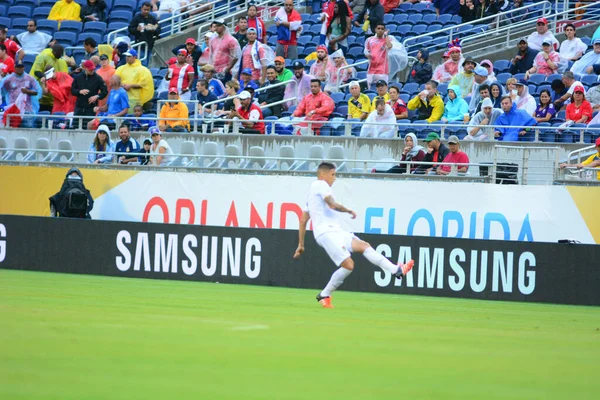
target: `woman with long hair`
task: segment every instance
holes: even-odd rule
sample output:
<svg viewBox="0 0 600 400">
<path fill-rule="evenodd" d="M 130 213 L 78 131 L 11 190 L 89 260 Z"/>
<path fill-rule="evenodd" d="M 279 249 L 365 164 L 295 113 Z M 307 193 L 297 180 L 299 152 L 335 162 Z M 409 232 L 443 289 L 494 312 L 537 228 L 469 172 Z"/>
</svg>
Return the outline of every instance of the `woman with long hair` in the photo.
<svg viewBox="0 0 600 400">
<path fill-rule="evenodd" d="M 342 0 L 339 0 L 335 3 L 333 17 L 327 29 L 327 37 L 329 41 L 329 53 L 333 53 L 340 48 L 344 54 L 347 53 L 348 47 L 347 37 L 349 36 L 352 27 L 349 15 L 348 6 L 346 2 Z"/>
<path fill-rule="evenodd" d="M 107 125 L 102 124 L 97 128 L 95 137 L 93 142 L 89 149 L 89 152 L 87 157 L 88 163 L 95 164 L 107 164 L 113 162 L 113 154 L 106 154 L 114 152 L 114 145 L 110 138 L 110 131 Z"/>
<path fill-rule="evenodd" d="M 503 90 L 502 86 L 498 83 L 494 82 L 489 85 L 490 99 L 492 100 L 493 104 L 493 108 L 497 108 L 500 109 L 501 107 L 501 99 L 503 94 Z"/>
<path fill-rule="evenodd" d="M 549 90 L 544 89 L 540 92 L 539 103 L 533 115 L 538 123 L 543 122 L 549 122 L 553 118 L 556 113 L 556 110 L 553 104 L 551 94 Z"/>
<path fill-rule="evenodd" d="M 571 98 L 571 102 L 566 108 L 566 118 L 567 122 L 571 121 L 574 123 L 583 123 L 587 124 L 592 118 L 593 111 L 590 102 L 585 99 L 584 88 L 585 87 L 577 85 L 574 90 Z"/>
</svg>

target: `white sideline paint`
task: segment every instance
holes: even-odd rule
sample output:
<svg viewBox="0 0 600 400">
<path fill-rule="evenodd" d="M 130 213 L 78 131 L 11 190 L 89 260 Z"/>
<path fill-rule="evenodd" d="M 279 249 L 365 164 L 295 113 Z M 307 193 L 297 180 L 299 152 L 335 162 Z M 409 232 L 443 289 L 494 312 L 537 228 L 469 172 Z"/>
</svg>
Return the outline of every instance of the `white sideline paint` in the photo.
<svg viewBox="0 0 600 400">
<path fill-rule="evenodd" d="M 266 330 L 270 328 L 268 325 L 243 325 L 241 326 L 237 326 L 230 329 L 233 331 L 242 331 L 261 330 Z"/>
</svg>

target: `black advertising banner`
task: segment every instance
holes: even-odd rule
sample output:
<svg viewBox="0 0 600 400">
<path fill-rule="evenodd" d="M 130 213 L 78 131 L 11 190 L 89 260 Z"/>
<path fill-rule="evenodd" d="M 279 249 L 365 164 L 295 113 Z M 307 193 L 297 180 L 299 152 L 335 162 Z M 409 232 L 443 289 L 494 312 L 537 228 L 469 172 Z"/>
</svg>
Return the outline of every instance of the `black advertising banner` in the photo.
<svg viewBox="0 0 600 400">
<path fill-rule="evenodd" d="M 307 232 L 306 251 L 299 261 L 291 259 L 297 244 L 297 231 L 287 230 L 231 228 L 206 226 L 97 221 L 0 215 L 0 268 L 129 277 L 264 285 L 320 289 L 326 284 L 335 268 L 325 252 L 315 243 L 311 232 Z M 591 305 L 600 305 L 600 245 L 562 244 L 379 235 L 364 235 L 360 237 L 370 242 L 374 248 L 395 262 L 414 258 L 416 263 L 413 271 L 401 282 L 371 264 L 362 255 L 353 255 L 357 267 L 344 283 L 341 290 L 499 300 Z"/>
</svg>

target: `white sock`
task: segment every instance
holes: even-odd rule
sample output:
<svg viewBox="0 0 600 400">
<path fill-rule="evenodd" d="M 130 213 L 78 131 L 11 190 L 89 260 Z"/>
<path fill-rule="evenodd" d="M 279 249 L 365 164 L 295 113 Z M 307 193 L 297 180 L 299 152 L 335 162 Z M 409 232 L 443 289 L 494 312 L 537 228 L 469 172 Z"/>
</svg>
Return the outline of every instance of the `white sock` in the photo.
<svg viewBox="0 0 600 400">
<path fill-rule="evenodd" d="M 322 290 L 320 295 L 324 297 L 330 296 L 332 292 L 336 290 L 342 284 L 346 277 L 350 275 L 352 271 L 344 268 L 340 267 L 333 273 L 326 287 Z"/>
<path fill-rule="evenodd" d="M 385 257 L 379 253 L 375 251 L 371 246 L 363 252 L 363 256 L 373 264 L 381 268 L 382 269 L 394 274 L 398 271 L 398 265 L 394 264 Z"/>
</svg>

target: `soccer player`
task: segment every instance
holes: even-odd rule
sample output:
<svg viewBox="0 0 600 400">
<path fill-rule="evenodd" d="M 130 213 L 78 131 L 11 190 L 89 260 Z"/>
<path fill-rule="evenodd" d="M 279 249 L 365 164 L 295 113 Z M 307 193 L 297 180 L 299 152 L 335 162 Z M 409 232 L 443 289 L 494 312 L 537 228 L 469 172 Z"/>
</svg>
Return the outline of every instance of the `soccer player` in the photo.
<svg viewBox="0 0 600 400">
<path fill-rule="evenodd" d="M 373 264 L 392 274 L 398 279 L 402 279 L 414 266 L 414 261 L 410 260 L 405 264 L 394 264 L 373 249 L 370 244 L 360 239 L 352 233 L 344 230 L 338 222 L 338 213 L 349 213 L 354 220 L 357 215 L 355 211 L 347 208 L 334 200 L 331 188 L 336 179 L 336 165 L 326 162 L 322 162 L 317 169 L 317 181 L 313 182 L 310 187 L 305 208 L 300 221 L 298 246 L 293 257 L 297 260 L 304 251 L 304 239 L 308 220 L 312 218 L 315 241 L 323 247 L 333 262 L 340 267 L 333 274 L 327 285 L 316 297 L 317 301 L 325 308 L 333 308 L 331 301 L 331 293 L 341 286 L 344 280 L 354 270 L 354 262 L 351 257 L 351 252 L 361 253 Z"/>
</svg>

